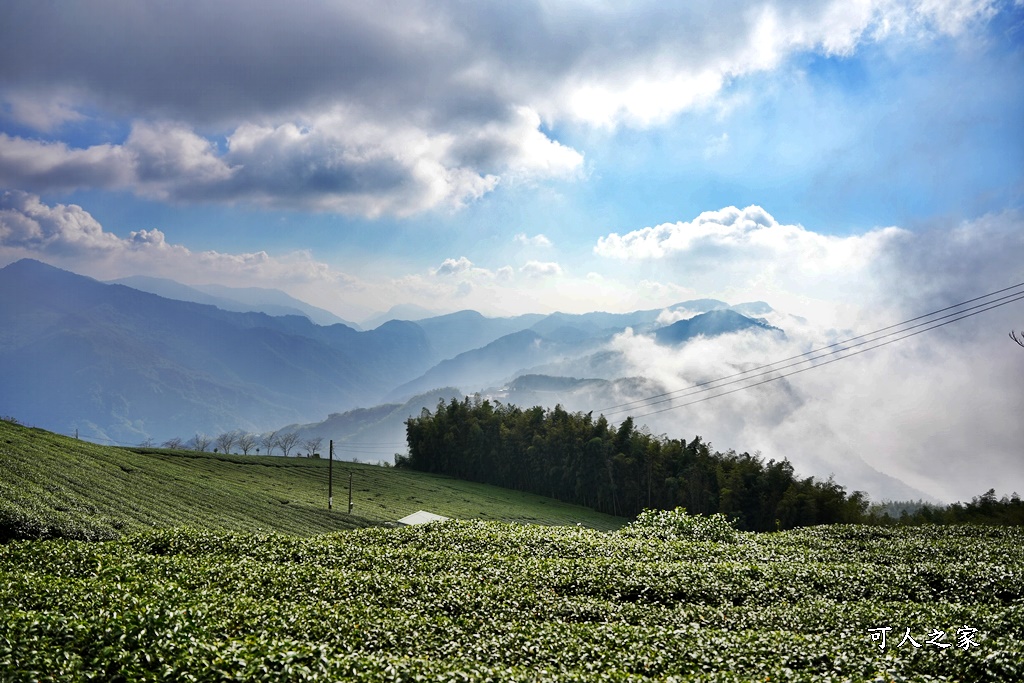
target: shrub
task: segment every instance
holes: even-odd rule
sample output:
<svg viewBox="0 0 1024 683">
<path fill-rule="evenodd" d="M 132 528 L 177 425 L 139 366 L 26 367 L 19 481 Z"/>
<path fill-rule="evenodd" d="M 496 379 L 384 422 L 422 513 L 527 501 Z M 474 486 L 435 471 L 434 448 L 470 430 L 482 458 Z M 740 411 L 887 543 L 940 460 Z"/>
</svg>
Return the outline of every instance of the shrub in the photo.
<svg viewBox="0 0 1024 683">
<path fill-rule="evenodd" d="M 624 527 L 618 532 L 624 536 L 671 541 L 672 540 L 691 540 L 725 542 L 738 540 L 738 533 L 733 523 L 722 514 L 718 513 L 711 515 L 687 515 L 685 508 L 678 507 L 673 510 L 656 510 L 646 509 L 641 512 L 634 521 Z"/>
</svg>

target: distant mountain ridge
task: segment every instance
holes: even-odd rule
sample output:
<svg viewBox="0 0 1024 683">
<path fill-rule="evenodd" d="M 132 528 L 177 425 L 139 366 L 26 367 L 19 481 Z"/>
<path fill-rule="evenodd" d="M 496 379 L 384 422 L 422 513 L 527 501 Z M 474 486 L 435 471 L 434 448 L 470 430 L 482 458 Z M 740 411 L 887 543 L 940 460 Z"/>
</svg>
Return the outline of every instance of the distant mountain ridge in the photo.
<svg viewBox="0 0 1024 683">
<path fill-rule="evenodd" d="M 711 337 L 747 330 L 784 334 L 781 329 L 773 326 L 762 320 L 748 317 L 731 309 L 715 309 L 681 320 L 656 330 L 654 334 L 656 340 L 663 344 L 681 344 L 698 336 Z"/>
<path fill-rule="evenodd" d="M 358 330 L 361 326 L 345 320 L 323 309 L 310 305 L 279 290 L 263 288 L 237 288 L 214 284 L 189 286 L 170 279 L 136 275 L 109 281 L 109 284 L 119 284 L 167 298 L 204 304 L 213 305 L 224 310 L 238 312 L 262 312 L 273 316 L 302 315 L 319 325 L 343 324 Z"/>
<path fill-rule="evenodd" d="M 308 424 L 324 415 L 389 403 L 401 405 L 411 398 L 439 391 L 507 393 L 519 400 L 555 396 L 540 386 L 564 386 L 577 400 L 601 402 L 600 392 L 644 391 L 637 378 L 628 378 L 620 355 L 608 349 L 608 342 L 627 328 L 683 344 L 688 335 L 775 328 L 736 311 L 771 312 L 762 301 L 731 306 L 714 298 L 685 301 L 669 307 L 624 313 L 532 314 L 492 319 L 471 310 L 417 320 L 388 320 L 365 332 L 342 323 L 319 325 L 310 318 L 313 307 L 274 290 L 187 287 L 171 280 L 139 277 L 104 283 L 28 259 L 0 268 L 0 288 L 6 295 L 0 305 L 0 413 L 65 433 L 80 429 L 85 435 L 127 443 L 232 430 L 265 431 L 286 424 Z M 266 308 L 286 315 L 226 309 L 237 306 Z M 583 385 L 567 385 L 560 377 L 579 377 Z M 667 326 L 661 322 L 681 315 L 690 317 Z"/>
<path fill-rule="evenodd" d="M 422 329 L 411 323 L 391 322 L 371 332 L 359 332 L 343 325 L 317 326 L 303 316 L 272 317 L 262 313 L 227 312 L 210 305 L 173 300 L 120 285 L 106 284 L 28 259 L 0 268 L 0 291 L 17 294 L 0 299 L 0 412 L 67 433 L 77 429 L 119 442 L 234 429 L 262 429 L 264 425 L 323 414 L 324 405 L 341 407 L 372 403 L 391 387 L 423 372 L 430 364 L 428 344 Z"/>
</svg>

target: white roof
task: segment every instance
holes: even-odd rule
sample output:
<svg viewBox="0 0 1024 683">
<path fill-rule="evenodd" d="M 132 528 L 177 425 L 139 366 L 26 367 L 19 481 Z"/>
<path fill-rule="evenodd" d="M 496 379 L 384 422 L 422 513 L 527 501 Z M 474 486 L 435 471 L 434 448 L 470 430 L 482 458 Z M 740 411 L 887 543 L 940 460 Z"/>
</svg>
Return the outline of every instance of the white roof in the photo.
<svg viewBox="0 0 1024 683">
<path fill-rule="evenodd" d="M 397 521 L 399 524 L 408 525 L 426 524 L 431 522 L 444 521 L 448 520 L 449 518 L 425 511 L 420 510 L 405 517 Z"/>
</svg>

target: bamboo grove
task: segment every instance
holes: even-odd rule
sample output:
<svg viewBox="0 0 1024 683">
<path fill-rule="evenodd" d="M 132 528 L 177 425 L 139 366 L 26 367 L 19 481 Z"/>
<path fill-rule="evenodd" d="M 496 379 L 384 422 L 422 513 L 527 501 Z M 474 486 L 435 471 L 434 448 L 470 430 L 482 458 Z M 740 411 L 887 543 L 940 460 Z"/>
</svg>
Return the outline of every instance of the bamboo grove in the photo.
<svg viewBox="0 0 1024 683">
<path fill-rule="evenodd" d="M 820 524 L 864 521 L 869 502 L 863 492 L 848 493 L 836 482 L 797 477 L 789 461 L 766 461 L 750 453 L 716 452 L 698 436 L 691 441 L 651 435 L 628 418 L 616 427 L 603 416 L 536 407 L 524 409 L 508 404 L 468 398 L 439 403 L 434 413 L 427 410 L 406 421 L 409 455 L 396 458 L 396 465 L 544 495 L 619 516 L 634 516 L 644 509 L 673 509 L 679 506 L 698 514 L 722 513 L 735 521 L 739 529 L 764 531 Z"/>
</svg>

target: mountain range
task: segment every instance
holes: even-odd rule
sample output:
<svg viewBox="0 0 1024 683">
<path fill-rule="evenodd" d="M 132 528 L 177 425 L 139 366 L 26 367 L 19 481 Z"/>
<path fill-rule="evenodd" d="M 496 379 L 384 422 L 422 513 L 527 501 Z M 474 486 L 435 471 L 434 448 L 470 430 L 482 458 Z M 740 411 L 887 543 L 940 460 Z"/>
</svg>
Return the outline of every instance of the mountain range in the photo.
<svg viewBox="0 0 1024 683">
<path fill-rule="evenodd" d="M 685 311 L 694 317 L 662 327 L 657 323 L 663 309 L 626 313 L 534 314 L 492 319 L 471 310 L 413 321 L 391 320 L 367 331 L 336 321 L 335 316 L 271 289 L 192 288 L 173 281 L 140 276 L 104 283 L 26 258 L 0 270 L 0 413 L 68 434 L 76 431 L 95 439 L 126 443 L 232 430 L 262 431 L 354 408 L 384 404 L 402 406 L 407 400 L 444 388 L 468 394 L 487 390 L 494 395 L 532 396 L 515 378 L 568 364 L 589 368 L 588 379 L 615 380 L 616 364 L 605 355 L 603 370 L 599 362 L 604 344 L 628 327 L 677 345 L 698 334 L 719 335 L 744 329 L 777 330 L 717 300 L 694 300 L 671 306 L 668 313 Z M 761 302 L 742 305 L 760 312 L 772 310 Z"/>
<path fill-rule="evenodd" d="M 562 404 L 567 410 L 596 411 L 667 391 L 656 377 L 639 376 L 612 341 L 626 330 L 652 338 L 662 348 L 742 331 L 781 338 L 786 332 L 768 322 L 792 320 L 760 301 L 733 305 L 714 299 L 687 300 L 666 308 L 620 313 L 536 314 L 491 318 L 471 310 L 413 320 L 390 320 L 364 331 L 342 322 L 317 324 L 330 316 L 274 290 L 191 289 L 172 281 L 132 278 L 109 284 L 25 258 L 0 269 L 0 416 L 11 416 L 24 423 L 100 442 L 130 444 L 239 430 L 254 433 L 282 430 L 334 439 L 352 460 L 390 461 L 394 453 L 404 451 L 404 420 L 447 400 L 473 394 L 521 406 Z M 905 491 L 897 480 L 872 472 L 886 491 Z"/>
<path fill-rule="evenodd" d="M 273 316 L 296 315 L 305 316 L 318 325 L 344 324 L 355 329 L 361 329 L 359 325 L 342 319 L 330 312 L 297 299 L 279 290 L 253 287 L 247 288 L 236 288 L 215 284 L 189 286 L 169 279 L 138 275 L 109 281 L 110 284 L 120 284 L 138 290 L 155 294 L 165 298 L 212 305 L 227 311 L 246 312 L 262 312 Z"/>
</svg>

